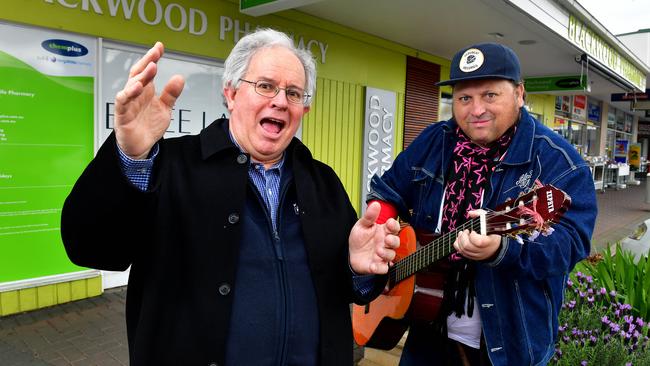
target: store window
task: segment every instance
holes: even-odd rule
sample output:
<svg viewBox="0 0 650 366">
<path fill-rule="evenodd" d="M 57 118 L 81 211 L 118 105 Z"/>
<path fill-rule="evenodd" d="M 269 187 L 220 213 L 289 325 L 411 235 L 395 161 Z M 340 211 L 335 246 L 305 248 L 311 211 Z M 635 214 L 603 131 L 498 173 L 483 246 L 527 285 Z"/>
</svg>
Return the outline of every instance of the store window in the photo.
<svg viewBox="0 0 650 366">
<path fill-rule="evenodd" d="M 616 127 L 616 109 L 610 106 L 609 112 L 608 113 L 607 124 L 607 128 L 610 129 L 615 129 Z"/>
<path fill-rule="evenodd" d="M 172 115 L 172 120 L 164 138 L 176 137 L 191 134 L 197 134 L 214 120 L 223 116 L 227 116 L 227 108 L 223 105 L 222 88 L 222 80 L 223 68 L 221 64 L 209 60 L 166 52 L 164 56 L 158 63 L 158 72 L 154 83 L 158 94 L 173 74 L 181 74 L 185 79 L 185 86 L 181 95 L 176 102 Z M 111 134 L 113 127 L 114 105 L 114 98 L 117 92 L 122 89 L 126 82 L 130 68 L 147 50 L 143 48 L 114 43 L 104 42 L 101 55 L 100 94 L 98 99 L 100 104 L 100 115 L 98 126 L 97 147 Z"/>
<path fill-rule="evenodd" d="M 553 129 L 555 131 L 572 144 L 579 153 L 584 156 L 591 155 L 598 155 L 598 138 L 600 129 L 594 120 L 600 120 L 600 107 L 597 101 L 593 101 L 587 102 L 587 97 L 583 95 L 576 95 L 574 96 L 557 96 L 555 106 L 555 115 Z"/>
<path fill-rule="evenodd" d="M 451 119 L 453 115 L 452 112 L 452 95 L 450 94 L 445 93 L 441 93 L 440 105 L 439 118 L 440 121 L 443 121 Z"/>
<path fill-rule="evenodd" d="M 632 138 L 631 130 L 632 131 L 633 116 L 611 106 L 608 115 L 608 127 L 606 145 L 606 152 L 608 159 L 613 160 L 618 157 L 621 158 L 623 153 L 619 146 L 626 145 L 631 142 Z"/>
</svg>

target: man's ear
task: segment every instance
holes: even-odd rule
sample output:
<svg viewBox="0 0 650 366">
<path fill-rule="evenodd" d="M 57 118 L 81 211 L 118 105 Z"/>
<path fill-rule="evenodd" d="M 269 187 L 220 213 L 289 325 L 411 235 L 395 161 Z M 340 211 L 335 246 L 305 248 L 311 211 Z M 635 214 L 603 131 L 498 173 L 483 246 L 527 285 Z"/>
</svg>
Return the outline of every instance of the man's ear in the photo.
<svg viewBox="0 0 650 366">
<path fill-rule="evenodd" d="M 515 90 L 515 94 L 517 99 L 517 104 L 518 108 L 520 108 L 524 106 L 525 102 L 525 90 L 524 83 L 519 83 L 516 88 Z"/>
<path fill-rule="evenodd" d="M 230 112 L 234 109 L 235 99 L 234 101 L 237 91 L 237 89 L 233 88 L 229 83 L 223 90 L 223 95 L 225 96 L 226 100 L 227 107 Z"/>
</svg>

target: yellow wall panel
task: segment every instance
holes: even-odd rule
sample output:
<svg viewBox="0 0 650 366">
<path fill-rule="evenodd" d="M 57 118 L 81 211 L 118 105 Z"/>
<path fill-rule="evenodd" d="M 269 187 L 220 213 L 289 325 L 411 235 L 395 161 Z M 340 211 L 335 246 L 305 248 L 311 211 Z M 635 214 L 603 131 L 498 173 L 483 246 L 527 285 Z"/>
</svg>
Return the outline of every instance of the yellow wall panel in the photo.
<svg viewBox="0 0 650 366">
<path fill-rule="evenodd" d="M 19 290 L 19 304 L 21 312 L 26 311 L 33 310 L 37 308 L 37 292 L 36 288 L 30 288 L 24 289 Z"/>
<path fill-rule="evenodd" d="M 315 158 L 331 166 L 339 176 L 355 208 L 359 213 L 361 197 L 362 159 L 364 118 L 364 105 L 365 101 L 364 86 L 343 81 L 318 78 L 316 95 L 313 102 L 311 111 L 304 118 L 303 125 L 302 140 L 311 150 Z M 400 150 L 403 132 L 404 104 L 404 92 L 397 92 L 395 123 L 395 156 Z"/>
<path fill-rule="evenodd" d="M 20 311 L 18 291 L 9 291 L 0 293 L 0 313 L 2 316 L 17 313 Z"/>
<path fill-rule="evenodd" d="M 56 290 L 56 285 L 48 285 L 42 286 L 37 288 L 37 294 L 38 308 L 42 308 L 58 304 L 57 303 Z"/>
<path fill-rule="evenodd" d="M 83 280 L 72 281 L 70 284 L 70 297 L 72 301 L 79 300 L 87 297 L 87 292 L 86 281 L 85 279 Z"/>
<path fill-rule="evenodd" d="M 59 304 L 71 301 L 70 284 L 70 282 L 64 282 L 66 283 L 62 283 L 56 284 L 56 289 L 57 303 L 60 303 Z"/>
<path fill-rule="evenodd" d="M 98 276 L 99 277 L 90 278 L 86 280 L 87 292 L 87 296 L 90 297 L 98 296 L 102 294 L 103 293 L 102 288 L 102 278 Z"/>
</svg>

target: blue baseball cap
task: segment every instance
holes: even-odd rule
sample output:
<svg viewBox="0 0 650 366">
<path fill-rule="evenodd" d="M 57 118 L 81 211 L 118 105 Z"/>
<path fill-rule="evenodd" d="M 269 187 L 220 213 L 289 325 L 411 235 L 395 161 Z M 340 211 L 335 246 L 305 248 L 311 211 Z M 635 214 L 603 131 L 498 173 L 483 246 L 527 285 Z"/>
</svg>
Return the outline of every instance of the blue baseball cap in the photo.
<svg viewBox="0 0 650 366">
<path fill-rule="evenodd" d="M 454 85 L 459 82 L 471 80 L 488 79 L 506 79 L 511 80 L 517 83 L 521 81 L 520 68 L 519 59 L 512 49 L 500 44 L 494 43 L 481 43 L 464 48 L 456 53 L 451 62 L 450 79 L 436 83 L 437 86 L 450 85 Z"/>
</svg>

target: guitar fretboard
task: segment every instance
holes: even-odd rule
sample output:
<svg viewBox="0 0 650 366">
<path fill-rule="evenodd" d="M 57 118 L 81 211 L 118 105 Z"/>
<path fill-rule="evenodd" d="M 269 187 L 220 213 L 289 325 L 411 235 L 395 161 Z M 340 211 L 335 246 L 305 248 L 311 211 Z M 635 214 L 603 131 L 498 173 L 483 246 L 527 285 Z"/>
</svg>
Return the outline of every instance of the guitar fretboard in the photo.
<svg viewBox="0 0 650 366">
<path fill-rule="evenodd" d="M 423 246 L 414 252 L 398 261 L 394 266 L 390 268 L 388 273 L 389 277 L 389 287 L 391 287 L 430 265 L 442 258 L 445 257 L 454 251 L 453 245 L 459 232 L 468 229 L 471 231 L 480 231 L 480 218 L 473 218 L 466 222 L 454 231 L 445 234 L 434 240 L 428 244 Z"/>
</svg>

